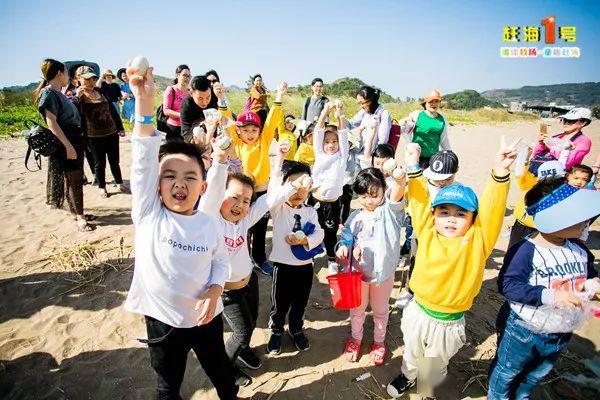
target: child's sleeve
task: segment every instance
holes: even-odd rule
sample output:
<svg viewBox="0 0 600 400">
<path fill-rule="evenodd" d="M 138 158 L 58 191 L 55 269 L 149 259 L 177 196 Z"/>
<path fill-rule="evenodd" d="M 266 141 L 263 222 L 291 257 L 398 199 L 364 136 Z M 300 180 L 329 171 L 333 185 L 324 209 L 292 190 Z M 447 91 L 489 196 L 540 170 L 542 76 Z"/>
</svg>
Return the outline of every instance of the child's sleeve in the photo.
<svg viewBox="0 0 600 400">
<path fill-rule="evenodd" d="M 427 183 L 423 175 L 422 169 L 412 173 L 408 173 L 408 193 L 410 201 L 409 204 L 412 224 L 415 232 L 418 237 L 425 228 L 433 225 L 433 216 L 431 210 L 431 201 L 427 187 Z"/>
<path fill-rule="evenodd" d="M 320 157 L 324 154 L 323 149 L 323 145 L 325 133 L 325 129 L 323 128 L 315 128 L 313 132 L 313 146 L 314 152 L 316 157 Z"/>
<path fill-rule="evenodd" d="M 507 198 L 510 184 L 510 174 L 502 177 L 497 176 L 492 173 L 489 177 L 483 193 L 479 201 L 479 208 L 477 218 L 480 218 L 481 227 L 482 231 L 486 257 L 491 253 L 502 228 L 506 207 Z"/>
<path fill-rule="evenodd" d="M 261 133 L 261 139 L 263 144 L 270 145 L 274 138 L 276 129 L 281 120 L 283 120 L 283 114 L 282 107 L 280 102 L 275 102 L 273 106 L 270 110 L 264 123 L 264 127 Z"/>
<path fill-rule="evenodd" d="M 512 246 L 506 253 L 502 267 L 498 277 L 498 288 L 500 293 L 506 298 L 511 301 L 537 307 L 543 304 L 552 304 L 554 298 L 553 291 L 541 285 L 534 286 L 530 284 L 529 279 L 533 269 L 532 261 L 534 252 L 534 245 L 528 241 L 524 240 Z"/>
<path fill-rule="evenodd" d="M 319 223 L 318 218 L 317 212 L 314 208 L 310 207 L 310 214 L 309 221 L 316 226 L 314 232 L 307 236 L 308 244 L 307 249 L 311 250 L 319 245 L 323 242 L 324 236 L 324 232 Z"/>
<path fill-rule="evenodd" d="M 388 111 L 384 109 L 381 113 L 380 118 L 377 135 L 378 139 L 378 143 L 388 143 L 391 126 L 391 119 L 390 115 Z"/>
<path fill-rule="evenodd" d="M 349 134 L 349 130 L 347 129 L 343 129 L 338 131 L 338 136 L 340 152 L 344 161 L 344 165 L 349 155 L 349 151 L 350 147 L 348 136 Z"/>
<path fill-rule="evenodd" d="M 354 128 L 359 127 L 361 123 L 364 116 L 364 110 L 361 108 L 351 119 L 347 120 L 350 129 Z"/>
<path fill-rule="evenodd" d="M 524 171 L 522 175 L 521 176 L 517 178 L 517 182 L 522 192 L 525 193 L 531 189 L 537 182 L 537 179 L 534 174 L 529 171 L 528 167 L 529 163 L 526 163 L 524 167 Z"/>
<path fill-rule="evenodd" d="M 214 217 L 218 216 L 220 212 L 220 208 L 225 195 L 228 172 L 228 163 L 214 162 L 207 172 L 207 187 L 205 193 L 201 196 L 198 209 L 202 212 Z"/>
<path fill-rule="evenodd" d="M 229 255 L 223 239 L 223 232 L 221 227 L 215 221 L 214 226 L 215 226 L 216 244 L 212 254 L 211 271 L 208 284 L 209 286 L 215 284 L 224 287 L 226 279 L 228 275 Z"/>
<path fill-rule="evenodd" d="M 270 210 L 280 206 L 297 190 L 289 182 L 284 185 L 273 185 L 269 184 L 268 190 L 266 194 L 257 199 L 250 209 L 248 215 L 250 227 L 254 225 Z"/>
<path fill-rule="evenodd" d="M 233 146 L 237 146 L 242 144 L 242 142 L 238 135 L 236 128 L 231 125 L 227 127 L 227 131 L 231 139 Z M 221 115 L 231 120 L 233 120 L 233 116 L 231 110 L 227 107 L 222 107 L 220 105 L 218 110 Z"/>
<path fill-rule="evenodd" d="M 159 177 L 159 167 L 158 154 L 161 141 L 161 137 L 156 130 L 153 136 L 145 137 L 141 137 L 134 134 L 132 137 L 132 161 L 131 166 L 130 179 L 132 206 L 131 212 L 133 223 L 136 224 L 143 218 L 151 214 L 160 209 L 161 205 L 158 191 Z"/>
</svg>

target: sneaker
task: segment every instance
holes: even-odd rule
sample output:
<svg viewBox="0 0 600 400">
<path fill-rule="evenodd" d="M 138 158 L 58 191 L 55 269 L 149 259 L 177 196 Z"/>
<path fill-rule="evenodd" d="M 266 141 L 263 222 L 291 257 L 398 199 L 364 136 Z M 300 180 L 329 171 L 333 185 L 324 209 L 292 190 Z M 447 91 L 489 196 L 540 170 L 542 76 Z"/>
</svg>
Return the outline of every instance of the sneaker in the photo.
<svg viewBox="0 0 600 400">
<path fill-rule="evenodd" d="M 416 380 L 409 380 L 402 373 L 394 379 L 387 387 L 387 394 L 393 398 L 399 398 L 415 385 Z"/>
<path fill-rule="evenodd" d="M 261 264 L 254 263 L 256 269 L 257 269 L 262 273 L 265 275 L 270 276 L 272 276 L 273 272 L 273 269 L 271 265 L 266 261 Z"/>
<path fill-rule="evenodd" d="M 295 332 L 297 333 L 288 332 L 292 339 L 296 348 L 300 351 L 305 351 L 309 349 L 310 349 L 310 345 L 309 341 L 302 331 Z"/>
<path fill-rule="evenodd" d="M 253 379 L 242 371 L 238 369 L 238 370 L 235 371 L 235 384 L 240 387 L 245 387 L 251 384 Z"/>
<path fill-rule="evenodd" d="M 251 349 L 248 347 L 241 350 L 238 356 L 237 360 L 239 361 L 248 368 L 254 370 L 258 369 L 262 366 L 262 362 L 260 360 Z"/>
<path fill-rule="evenodd" d="M 350 338 L 346 341 L 346 343 L 344 347 L 343 354 L 348 361 L 351 362 L 357 362 L 359 358 L 360 354 L 360 345 Z"/>
<path fill-rule="evenodd" d="M 403 309 L 409 304 L 413 297 L 414 296 L 407 291 L 404 291 L 395 302 L 395 306 L 399 309 Z"/>
<path fill-rule="evenodd" d="M 282 337 L 281 339 L 282 333 L 272 332 L 267 345 L 267 352 L 270 354 L 280 354 L 281 352 L 281 345 Z"/>
<path fill-rule="evenodd" d="M 121 193 L 130 194 L 131 192 L 129 185 L 128 185 L 124 183 L 120 184 L 115 184 L 114 187 L 118 189 Z"/>
</svg>

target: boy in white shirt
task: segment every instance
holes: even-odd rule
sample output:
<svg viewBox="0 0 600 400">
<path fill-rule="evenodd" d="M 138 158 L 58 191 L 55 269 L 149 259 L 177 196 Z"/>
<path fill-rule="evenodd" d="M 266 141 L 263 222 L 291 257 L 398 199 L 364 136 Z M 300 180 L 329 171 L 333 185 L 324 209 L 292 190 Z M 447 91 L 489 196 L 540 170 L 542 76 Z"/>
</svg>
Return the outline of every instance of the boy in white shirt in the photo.
<svg viewBox="0 0 600 400">
<path fill-rule="evenodd" d="M 290 334 L 297 349 L 301 351 L 309 350 L 310 346 L 309 342 L 302 330 L 304 313 L 312 286 L 313 274 L 313 257 L 323 250 L 318 248 L 324 237 L 324 233 L 319 224 L 317 213 L 313 207 L 304 204 L 307 199 L 311 182 L 309 177 L 310 167 L 306 164 L 294 161 L 285 161 L 282 168 L 270 180 L 281 182 L 294 182 L 302 176 L 303 186 L 295 194 L 289 197 L 285 203 L 270 209 L 273 225 L 272 251 L 269 258 L 273 263 L 274 269 L 271 296 L 272 305 L 270 315 L 269 327 L 272 331 L 267 347 L 267 352 L 273 354 L 279 354 L 281 350 L 281 338 L 284 328 L 286 317 L 289 313 L 288 325 Z"/>
<path fill-rule="evenodd" d="M 194 145 L 174 142 L 160 147 L 161 137 L 152 124 L 154 110 L 153 103 L 155 90 L 151 68 L 142 76 L 137 74 L 139 69 L 130 67 L 127 70 L 131 88 L 136 98 L 132 148 L 131 186 L 132 196 L 132 218 L 135 228 L 135 250 L 136 254 L 134 275 L 125 305 L 126 310 L 145 315 L 151 364 L 157 375 L 157 399 L 181 399 L 179 391 L 184 376 L 188 351 L 193 350 L 221 399 L 237 399 L 238 388 L 235 383 L 233 367 L 226 354 L 223 341 L 222 305 L 220 297 L 227 274 L 227 251 L 223 242 L 219 239 L 222 235 L 214 219 L 203 213 L 194 210 L 194 205 L 206 187 L 203 176 L 202 151 Z"/>
</svg>

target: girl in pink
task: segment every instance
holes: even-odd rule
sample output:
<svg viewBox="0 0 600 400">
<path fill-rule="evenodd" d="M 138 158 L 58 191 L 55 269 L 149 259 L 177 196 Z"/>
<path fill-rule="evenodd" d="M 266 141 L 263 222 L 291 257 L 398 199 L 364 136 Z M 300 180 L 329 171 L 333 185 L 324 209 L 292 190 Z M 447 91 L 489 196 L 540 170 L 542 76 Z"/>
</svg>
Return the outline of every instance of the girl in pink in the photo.
<svg viewBox="0 0 600 400">
<path fill-rule="evenodd" d="M 163 111 L 167 118 L 167 123 L 168 131 L 166 132 L 166 141 L 183 141 L 183 137 L 181 133 L 181 129 L 180 110 L 182 101 L 188 96 L 188 90 L 191 79 L 191 75 L 189 67 L 183 64 L 176 67 L 176 77 L 172 86 L 167 87 L 164 93 L 163 100 Z"/>
<path fill-rule="evenodd" d="M 350 259 L 350 268 L 362 273 L 361 304 L 350 311 L 351 327 L 351 336 L 347 341 L 344 348 L 344 354 L 350 362 L 358 361 L 363 334 L 363 326 L 366 315 L 366 309 L 369 304 L 373 313 L 374 327 L 374 341 L 371 347 L 370 355 L 375 365 L 382 365 L 386 356 L 385 337 L 387 329 L 389 301 L 394 283 L 394 273 L 400 259 L 400 248 L 401 230 L 404 217 L 404 198 L 405 178 L 402 168 L 395 169 L 389 173 L 394 177 L 390 182 L 390 190 L 386 190 L 386 180 L 380 169 L 370 168 L 362 170 L 357 176 L 352 186 L 353 191 L 357 194 L 361 207 L 349 215 L 341 234 L 341 239 L 337 246 L 336 255 L 342 259 Z"/>
<path fill-rule="evenodd" d="M 591 111 L 586 108 L 574 108 L 560 118 L 563 125 L 563 133 L 549 137 L 542 133 L 538 136 L 538 141 L 533 151 L 531 165 L 538 166 L 545 161 L 558 160 L 564 163 L 567 170 L 574 165 L 581 164 L 584 158 L 589 152 L 591 148 L 591 139 L 580 131 L 591 122 Z"/>
</svg>

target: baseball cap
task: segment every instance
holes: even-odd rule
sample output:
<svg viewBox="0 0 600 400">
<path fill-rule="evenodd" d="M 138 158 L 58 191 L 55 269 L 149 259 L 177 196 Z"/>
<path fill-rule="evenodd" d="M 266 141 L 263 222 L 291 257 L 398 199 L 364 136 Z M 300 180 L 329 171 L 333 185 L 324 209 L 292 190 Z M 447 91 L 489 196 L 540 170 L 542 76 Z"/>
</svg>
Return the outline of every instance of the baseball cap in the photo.
<svg viewBox="0 0 600 400">
<path fill-rule="evenodd" d="M 431 157 L 428 168 L 423 173 L 424 176 L 429 179 L 435 181 L 441 181 L 449 178 L 458 171 L 458 163 L 459 161 L 457 155 L 451 149 L 438 152 Z"/>
<path fill-rule="evenodd" d="M 533 220 L 538 231 L 544 233 L 553 233 L 590 219 L 600 214 L 600 191 L 585 189 L 579 189 L 564 183 L 559 187 L 536 203 L 527 208 L 527 213 L 533 216 Z"/>
<path fill-rule="evenodd" d="M 454 183 L 440 189 L 431 206 L 433 208 L 442 204 L 452 204 L 460 207 L 468 211 L 476 211 L 478 208 L 478 200 L 476 195 L 472 189 L 459 183 Z"/>
<path fill-rule="evenodd" d="M 241 113 L 237 118 L 237 121 L 240 126 L 250 125 L 254 125 L 260 128 L 261 128 L 261 122 L 260 118 L 257 113 L 251 112 Z"/>
<path fill-rule="evenodd" d="M 592 119 L 592 114 L 590 109 L 582 107 L 578 107 L 572 109 L 564 115 L 560 117 L 560 118 L 568 120 L 577 120 L 584 119 L 588 121 L 586 125 L 590 123 Z"/>
<path fill-rule="evenodd" d="M 92 68 L 88 66 L 81 66 L 77 68 L 76 73 L 76 77 L 81 77 L 85 79 L 94 78 L 92 77 L 98 78 L 98 77 Z"/>
<path fill-rule="evenodd" d="M 537 177 L 539 180 L 548 178 L 553 177 L 564 177 L 566 174 L 566 169 L 564 164 L 556 160 L 551 161 L 547 161 L 541 164 L 538 169 L 537 173 Z"/>
</svg>

